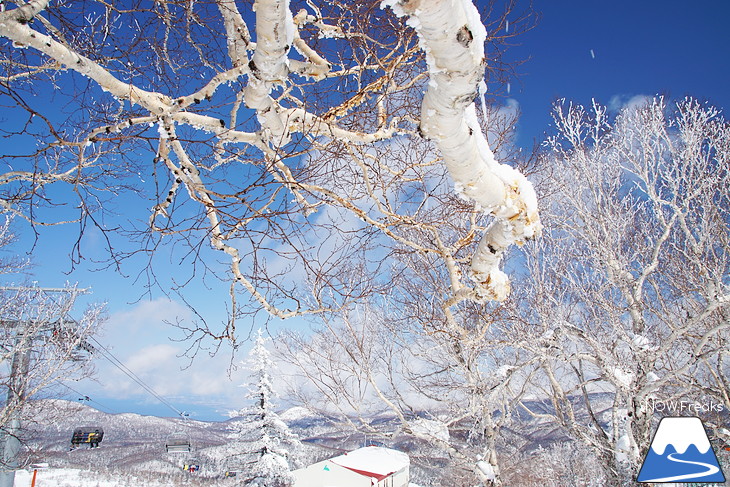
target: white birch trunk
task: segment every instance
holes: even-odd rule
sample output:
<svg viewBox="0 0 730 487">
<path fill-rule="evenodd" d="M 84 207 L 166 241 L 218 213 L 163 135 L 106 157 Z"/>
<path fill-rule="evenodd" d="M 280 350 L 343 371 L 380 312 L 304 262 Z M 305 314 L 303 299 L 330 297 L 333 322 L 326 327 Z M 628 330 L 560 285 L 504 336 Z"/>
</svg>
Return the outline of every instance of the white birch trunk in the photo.
<svg viewBox="0 0 730 487">
<path fill-rule="evenodd" d="M 295 28 L 289 6 L 288 0 L 256 0 L 253 7 L 256 13 L 256 49 L 249 65 L 250 69 L 249 82 L 244 91 L 246 104 L 249 108 L 256 109 L 258 119 L 264 133 L 264 138 L 277 145 L 285 145 L 289 139 L 289 132 L 276 103 L 268 94 L 276 83 L 283 84 L 289 73 L 287 56 L 292 44 Z"/>
<path fill-rule="evenodd" d="M 486 33 L 474 4 L 466 0 L 383 0 L 382 7 L 391 6 L 397 15 L 409 15 L 408 24 L 417 31 L 428 62 L 430 81 L 422 104 L 420 129 L 423 135 L 436 143 L 442 153 L 446 165 L 454 181 L 455 190 L 495 217 L 478 246 L 470 264 L 478 298 L 504 300 L 509 292 L 508 278 L 498 267 L 505 250 L 511 245 L 536 236 L 541 228 L 537 207 L 537 200 L 533 187 L 519 171 L 497 162 L 478 123 L 474 103 L 485 69 L 484 44 Z"/>
</svg>

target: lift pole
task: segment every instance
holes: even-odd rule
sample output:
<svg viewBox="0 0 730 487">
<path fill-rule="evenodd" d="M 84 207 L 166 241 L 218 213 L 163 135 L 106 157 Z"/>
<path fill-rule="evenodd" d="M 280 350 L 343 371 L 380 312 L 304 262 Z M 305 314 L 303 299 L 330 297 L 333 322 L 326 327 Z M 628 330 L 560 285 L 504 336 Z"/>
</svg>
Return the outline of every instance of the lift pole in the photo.
<svg viewBox="0 0 730 487">
<path fill-rule="evenodd" d="M 28 375 L 31 351 L 28 345 L 31 338 L 27 336 L 27 323 L 22 328 L 16 332 L 13 351 L 11 369 L 6 405 L 10 418 L 4 433 L 5 439 L 2 460 L 0 467 L 0 487 L 14 487 L 15 472 L 19 466 L 18 457 L 21 446 L 19 437 L 21 432 L 20 409 L 26 397 L 24 377 Z"/>
</svg>

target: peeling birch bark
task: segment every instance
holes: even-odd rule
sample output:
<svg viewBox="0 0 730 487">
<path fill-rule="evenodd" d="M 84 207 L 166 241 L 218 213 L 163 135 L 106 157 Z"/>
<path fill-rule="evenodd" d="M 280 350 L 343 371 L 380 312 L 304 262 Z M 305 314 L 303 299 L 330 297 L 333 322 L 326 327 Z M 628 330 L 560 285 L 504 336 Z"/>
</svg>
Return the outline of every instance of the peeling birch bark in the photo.
<svg viewBox="0 0 730 487">
<path fill-rule="evenodd" d="M 396 118 L 391 122 L 389 127 L 382 128 L 373 133 L 368 133 L 349 131 L 341 128 L 336 123 L 314 115 L 302 109 L 297 108 L 293 109 L 282 110 L 282 116 L 287 122 L 289 126 L 288 130 L 293 132 L 306 133 L 316 136 L 323 136 L 359 144 L 368 144 L 387 139 L 391 137 L 396 133 L 396 129 L 399 119 Z"/>
<path fill-rule="evenodd" d="M 226 30 L 228 54 L 234 67 L 238 67 L 245 66 L 248 62 L 247 51 L 251 44 L 251 38 L 249 30 L 238 9 L 234 0 L 218 0 L 217 4 L 224 22 L 224 26 Z"/>
<path fill-rule="evenodd" d="M 317 24 L 323 32 L 328 28 L 337 32 L 341 35 L 341 29 L 318 22 L 316 18 L 307 14 L 305 10 L 302 10 L 292 19 L 297 28 L 294 31 L 293 40 L 293 44 L 296 50 L 306 58 L 308 62 L 301 62 L 290 59 L 290 69 L 298 74 L 312 77 L 318 80 L 323 79 L 329 72 L 332 66 L 328 61 L 319 55 L 316 51 L 309 47 L 299 34 L 299 29 L 308 23 Z"/>
<path fill-rule="evenodd" d="M 505 300 L 509 293 L 509 279 L 499 267 L 505 250 L 513 244 L 519 244 L 539 234 L 541 227 L 534 188 L 520 172 L 496 160 L 479 126 L 474 103 L 485 70 L 484 44 L 486 33 L 474 4 L 466 0 L 449 1 L 439 0 L 383 0 L 381 7 L 391 7 L 398 16 L 409 16 L 407 24 L 415 29 L 427 57 L 430 79 L 422 104 L 420 129 L 423 136 L 434 141 L 443 155 L 445 164 L 453 180 L 456 192 L 474 202 L 487 213 L 494 216 L 495 220 L 487 230 L 476 250 L 471 263 L 471 278 L 475 283 L 477 296 L 481 299 Z"/>
<path fill-rule="evenodd" d="M 295 28 L 289 6 L 288 0 L 256 0 L 253 7 L 256 13 L 256 48 L 249 64 L 250 72 L 248 84 L 244 91 L 245 102 L 248 107 L 257 110 L 257 117 L 264 133 L 264 137 L 276 145 L 285 145 L 289 139 L 289 132 L 286 124 L 279 111 L 278 105 L 269 95 L 275 84 L 283 84 L 289 73 L 287 56 L 292 44 Z"/>
</svg>

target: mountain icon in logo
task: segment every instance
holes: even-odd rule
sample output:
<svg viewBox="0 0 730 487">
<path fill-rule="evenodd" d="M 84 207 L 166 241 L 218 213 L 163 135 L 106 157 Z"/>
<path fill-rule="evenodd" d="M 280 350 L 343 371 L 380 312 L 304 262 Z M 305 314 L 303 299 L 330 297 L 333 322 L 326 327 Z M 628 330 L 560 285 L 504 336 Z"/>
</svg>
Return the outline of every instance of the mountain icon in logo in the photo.
<svg viewBox="0 0 730 487">
<path fill-rule="evenodd" d="M 725 478 L 719 464 L 702 423 L 698 417 L 666 417 L 661 420 L 637 478 L 637 482 L 669 483 L 674 482 L 725 482 Z"/>
</svg>

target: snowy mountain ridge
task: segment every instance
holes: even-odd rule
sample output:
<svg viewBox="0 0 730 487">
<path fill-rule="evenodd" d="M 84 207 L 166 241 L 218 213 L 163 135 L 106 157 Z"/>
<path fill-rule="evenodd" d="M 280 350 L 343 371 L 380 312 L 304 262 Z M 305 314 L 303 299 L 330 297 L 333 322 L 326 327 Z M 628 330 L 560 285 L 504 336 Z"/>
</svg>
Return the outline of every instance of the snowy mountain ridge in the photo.
<svg viewBox="0 0 730 487">
<path fill-rule="evenodd" d="M 235 460 L 242 446 L 235 441 L 239 423 L 249 421 L 248 417 L 238 417 L 220 422 L 207 422 L 188 419 L 148 416 L 132 413 L 107 414 L 83 403 L 54 399 L 33 401 L 33 413 L 28 415 L 32 420 L 24 422 L 22 466 L 27 467 L 39 464 L 49 465 L 43 472 L 43 476 L 52 476 L 51 471 L 85 471 L 87 476 L 116 478 L 120 475 L 144 477 L 144 481 L 130 481 L 130 486 L 149 485 L 177 485 L 197 479 L 207 485 L 231 485 L 232 480 L 225 477 L 225 472 L 241 468 L 240 461 Z M 281 417 L 304 442 L 301 452 L 296 452 L 301 464 L 308 464 L 360 447 L 365 437 L 344 430 L 331 418 L 319 415 L 302 407 L 296 407 L 281 412 Z M 99 448 L 90 449 L 86 444 L 70 451 L 70 441 L 74 429 L 84 426 L 103 428 L 104 436 Z M 192 452 L 168 453 L 165 446 L 169 437 L 182 435 L 188 438 Z M 200 464 L 200 470 L 193 476 L 182 469 L 185 464 Z"/>
<path fill-rule="evenodd" d="M 235 485 L 235 478 L 225 477 L 226 472 L 247 467 L 239 460 L 241 444 L 236 444 L 236 432 L 249 420 L 248 416 L 238 417 L 221 422 L 207 422 L 188 419 L 147 416 L 132 413 L 112 414 L 102 412 L 80 403 L 58 400 L 36 401 L 38 412 L 33 415 L 34 421 L 26 425 L 24 465 L 48 464 L 41 474 L 47 479 L 58 475 L 58 482 L 46 484 L 56 487 L 124 487 L 198 485 L 227 487 Z M 444 487 L 443 479 L 448 480 L 451 462 L 447 454 L 429 444 L 401 431 L 397 418 L 382 412 L 365 418 L 373 430 L 367 434 L 353 431 L 348 418 L 320 414 L 303 407 L 295 407 L 278 413 L 280 417 L 301 440 L 301 451 L 295 452 L 297 466 L 306 466 L 369 445 L 383 446 L 404 452 L 410 457 L 411 483 L 429 487 Z M 584 454 L 575 454 L 572 444 L 552 450 L 553 445 L 567 445 L 568 440 L 561 431 L 526 414 L 516 414 L 510 426 L 503 429 L 509 462 L 517 472 L 531 472 L 532 468 L 524 461 L 534 462 L 552 456 L 554 450 L 562 455 L 559 465 L 585 461 Z M 86 445 L 69 452 L 70 441 L 73 429 L 80 426 L 98 426 L 104 429 L 104 438 L 99 448 L 89 449 Z M 183 453 L 166 453 L 165 443 L 169 435 L 184 433 L 190 440 L 192 451 Z M 454 438 L 468 438 L 468 425 L 455 425 L 442 432 L 452 434 Z M 550 404 L 541 400 L 529 403 L 530 410 L 550 412 Z M 184 471 L 183 466 L 191 463 L 201 466 L 194 474 Z M 429 414 L 414 412 L 418 418 L 437 417 Z M 611 397 L 607 396 L 601 400 L 610 406 Z M 99 481 L 86 484 L 85 476 Z"/>
</svg>

